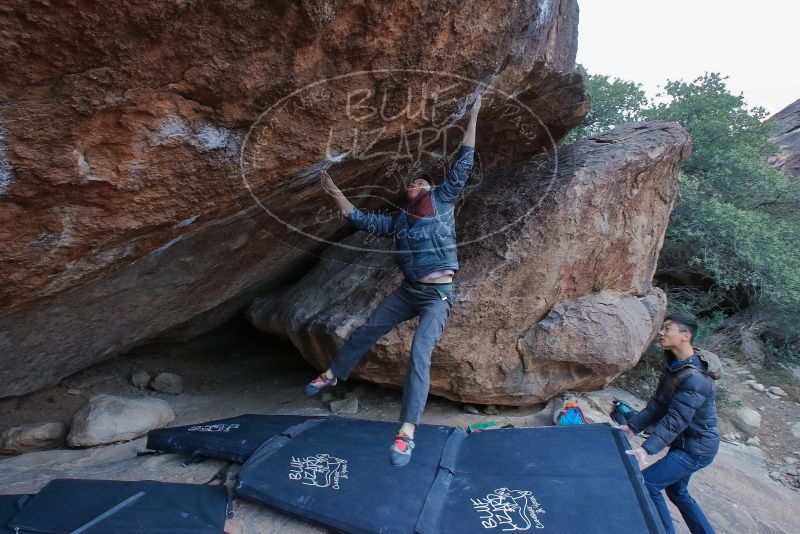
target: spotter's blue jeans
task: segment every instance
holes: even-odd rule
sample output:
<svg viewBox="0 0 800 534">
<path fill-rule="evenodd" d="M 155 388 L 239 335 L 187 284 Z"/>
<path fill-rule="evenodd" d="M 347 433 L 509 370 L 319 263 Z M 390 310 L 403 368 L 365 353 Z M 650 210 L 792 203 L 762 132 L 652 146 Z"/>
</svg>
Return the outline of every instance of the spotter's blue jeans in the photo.
<svg viewBox="0 0 800 534">
<path fill-rule="evenodd" d="M 689 480 L 693 473 L 709 465 L 713 461 L 713 456 L 701 456 L 679 449 L 672 449 L 665 457 L 642 471 L 646 487 L 668 534 L 675 534 L 674 528 L 666 502 L 661 492 L 665 490 L 668 497 L 678 509 L 692 534 L 714 534 L 713 529 L 697 503 L 689 494 L 688 489 Z"/>
</svg>

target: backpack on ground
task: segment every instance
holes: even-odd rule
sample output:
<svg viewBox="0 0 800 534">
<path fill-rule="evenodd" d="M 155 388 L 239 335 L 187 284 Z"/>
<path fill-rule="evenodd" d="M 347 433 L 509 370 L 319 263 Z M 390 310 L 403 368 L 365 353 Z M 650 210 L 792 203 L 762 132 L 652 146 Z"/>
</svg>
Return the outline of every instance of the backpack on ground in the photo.
<svg viewBox="0 0 800 534">
<path fill-rule="evenodd" d="M 576 401 L 568 401 L 554 419 L 555 424 L 561 426 L 579 425 L 588 423 L 581 409 Z"/>
</svg>

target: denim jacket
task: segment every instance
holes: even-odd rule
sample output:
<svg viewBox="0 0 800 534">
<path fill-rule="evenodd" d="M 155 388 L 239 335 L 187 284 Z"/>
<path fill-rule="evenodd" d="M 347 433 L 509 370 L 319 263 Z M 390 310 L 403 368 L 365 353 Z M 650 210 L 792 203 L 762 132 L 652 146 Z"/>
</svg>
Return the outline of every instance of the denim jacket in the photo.
<svg viewBox="0 0 800 534">
<path fill-rule="evenodd" d="M 365 212 L 355 207 L 347 217 L 357 229 L 386 237 L 393 237 L 396 250 L 395 260 L 406 278 L 410 280 L 418 280 L 432 272 L 447 269 L 458 270 L 459 266 L 457 258 L 454 204 L 461 193 L 472 169 L 474 158 L 474 147 L 462 146 L 456 160 L 448 169 L 443 184 L 433 187 L 431 196 L 434 213 L 432 217 L 424 217 L 414 223 L 411 214 L 404 210 L 392 216 Z"/>
</svg>

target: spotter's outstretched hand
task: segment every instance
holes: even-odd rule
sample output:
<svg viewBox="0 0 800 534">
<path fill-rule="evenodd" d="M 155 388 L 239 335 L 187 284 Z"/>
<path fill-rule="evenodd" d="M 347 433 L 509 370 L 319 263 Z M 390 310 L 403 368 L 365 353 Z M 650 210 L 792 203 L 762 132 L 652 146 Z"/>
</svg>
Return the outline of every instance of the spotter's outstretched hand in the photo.
<svg viewBox="0 0 800 534">
<path fill-rule="evenodd" d="M 635 449 L 626 451 L 625 450 L 626 454 L 634 456 L 636 459 L 640 469 L 641 470 L 645 469 L 649 464 L 647 460 L 648 454 L 643 448 L 640 447 Z"/>
</svg>

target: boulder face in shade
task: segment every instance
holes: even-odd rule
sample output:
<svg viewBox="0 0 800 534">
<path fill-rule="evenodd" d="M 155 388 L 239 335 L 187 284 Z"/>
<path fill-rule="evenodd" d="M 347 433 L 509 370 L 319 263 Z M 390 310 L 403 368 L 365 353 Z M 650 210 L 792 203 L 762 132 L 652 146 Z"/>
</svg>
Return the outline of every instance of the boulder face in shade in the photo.
<svg viewBox="0 0 800 534">
<path fill-rule="evenodd" d="M 9 1 L 0 15 L 3 110 L 0 120 L 0 334 L 0 397 L 28 393 L 147 341 L 187 339 L 236 317 L 256 298 L 306 267 L 321 247 L 318 240 L 288 229 L 285 223 L 323 239 L 342 238 L 346 222 L 318 223 L 318 207 L 330 201 L 318 186 L 318 172 L 325 167 L 344 185 L 385 187 L 390 181 L 388 158 L 376 157 L 365 163 L 327 150 L 331 128 L 342 122 L 342 97 L 360 90 L 398 103 L 431 80 L 431 73 L 461 80 L 442 108 L 450 126 L 463 123 L 463 113 L 483 83 L 515 97 L 538 117 L 537 142 L 524 143 L 516 121 L 499 105 L 485 105 L 480 146 L 497 161 L 534 153 L 578 125 L 589 108 L 580 73 L 575 71 L 578 11 L 576 0 L 363 2 L 356 4 L 323 0 L 261 2 L 130 2 L 119 0 L 76 6 Z M 411 115 L 398 119 L 377 138 L 376 149 L 398 145 L 405 132 L 426 130 L 426 117 Z M 301 91 L 323 80 L 335 80 L 328 100 Z M 266 118 L 265 112 L 293 93 L 282 113 Z M 363 122 L 364 130 L 381 131 L 372 118 Z M 267 216 L 254 199 L 268 203 L 273 213 Z"/>
</svg>

